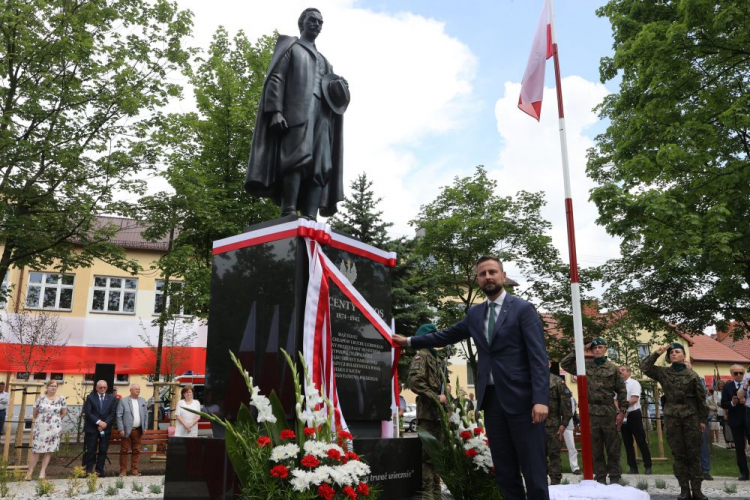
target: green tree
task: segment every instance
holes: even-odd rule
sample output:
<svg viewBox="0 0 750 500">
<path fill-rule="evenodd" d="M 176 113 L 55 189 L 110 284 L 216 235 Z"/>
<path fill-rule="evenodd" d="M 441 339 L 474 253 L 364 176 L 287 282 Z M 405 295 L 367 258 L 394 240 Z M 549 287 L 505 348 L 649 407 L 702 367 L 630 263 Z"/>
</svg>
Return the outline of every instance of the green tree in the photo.
<svg viewBox="0 0 750 500">
<path fill-rule="evenodd" d="M 613 29 L 615 56 L 602 58 L 600 73 L 603 82 L 622 76 L 619 92 L 608 96 L 599 107 L 600 116 L 610 121 L 607 131 L 596 138 L 596 147 L 589 152 L 588 174 L 598 185 L 590 193 L 599 210 L 599 221 L 610 234 L 621 237 L 621 257 L 604 267 L 609 300 L 627 309 L 640 324 L 656 330 L 673 324 L 684 331 L 699 332 L 719 319 L 738 322 L 740 335 L 750 331 L 750 163 L 750 9 L 747 0 L 668 0 L 657 2 L 620 0 L 608 2 L 597 14 L 609 18 Z"/>
<path fill-rule="evenodd" d="M 441 326 L 447 326 L 461 320 L 472 304 L 483 295 L 477 284 L 475 262 L 481 255 L 494 254 L 504 262 L 514 262 L 530 285 L 529 291 L 543 290 L 550 280 L 559 280 L 565 267 L 546 232 L 552 227 L 541 215 L 540 210 L 545 203 L 542 193 L 517 192 L 515 196 L 497 196 L 497 183 L 489 179 L 483 167 L 479 166 L 473 176 L 455 179 L 453 184 L 444 188 L 435 201 L 421 207 L 419 215 L 410 223 L 418 229 L 419 236 L 415 250 L 420 257 L 420 272 L 429 283 L 427 293 L 429 304 L 437 310 Z M 464 346 L 467 359 L 476 374 L 476 352 L 468 341 Z M 414 332 L 404 331 L 407 335 Z"/>
<path fill-rule="evenodd" d="M 123 250 L 108 242 L 117 228 L 95 223 L 97 214 L 127 214 L 131 206 L 115 194 L 138 191 L 144 186 L 140 173 L 148 162 L 149 148 L 142 142 L 141 127 L 151 114 L 181 90 L 168 82 L 168 73 L 185 65 L 190 52 L 181 46 L 192 26 L 190 13 L 165 0 L 76 1 L 60 0 L 6 0 L 0 7 L 0 192 L 0 239 L 4 246 L 0 259 L 0 282 L 11 265 L 39 267 L 53 264 L 62 269 L 91 265 L 95 257 L 122 268 L 134 270 L 138 264 L 126 261 Z"/>
<path fill-rule="evenodd" d="M 186 310 L 201 318 L 207 318 L 210 299 L 210 287 L 213 241 L 243 232 L 247 225 L 278 217 L 278 208 L 267 200 L 252 198 L 243 190 L 245 173 L 261 91 L 275 41 L 274 37 L 263 37 L 252 45 L 241 31 L 231 40 L 225 28 L 218 28 L 205 56 L 197 59 L 195 69 L 189 68 L 187 73 L 194 92 L 198 112 L 176 113 L 158 117 L 152 131 L 154 158 L 166 166 L 162 174 L 172 188 L 172 192 L 162 192 L 142 198 L 139 218 L 149 227 L 143 236 L 152 240 L 168 238 L 170 248 L 154 265 L 164 279 L 164 308 L 155 323 L 159 325 L 159 339 L 156 346 L 157 362 L 155 374 L 160 376 L 163 339 L 177 312 Z"/>
<path fill-rule="evenodd" d="M 382 220 L 382 211 L 378 211 L 377 207 L 383 198 L 375 198 L 372 188 L 372 181 L 368 180 L 366 173 L 361 173 L 356 179 L 351 182 L 350 187 L 352 191 L 351 197 L 345 197 L 339 212 L 328 221 L 332 228 L 348 234 L 365 243 L 383 248 L 389 241 L 387 230 L 394 224 Z"/>
</svg>

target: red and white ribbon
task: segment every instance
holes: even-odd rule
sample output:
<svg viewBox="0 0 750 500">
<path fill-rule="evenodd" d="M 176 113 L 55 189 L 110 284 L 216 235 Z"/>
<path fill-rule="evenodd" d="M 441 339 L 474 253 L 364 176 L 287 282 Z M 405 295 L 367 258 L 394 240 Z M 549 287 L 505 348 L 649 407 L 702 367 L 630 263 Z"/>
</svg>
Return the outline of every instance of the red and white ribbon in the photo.
<svg viewBox="0 0 750 500">
<path fill-rule="evenodd" d="M 350 237 L 333 232 L 328 224 L 299 219 L 298 220 L 252 231 L 220 240 L 215 241 L 213 245 L 213 254 L 216 255 L 243 248 L 297 236 L 312 239 L 324 245 L 343 250 L 356 255 L 361 256 L 390 267 L 396 267 L 396 252 L 388 252 L 358 241 Z"/>
</svg>

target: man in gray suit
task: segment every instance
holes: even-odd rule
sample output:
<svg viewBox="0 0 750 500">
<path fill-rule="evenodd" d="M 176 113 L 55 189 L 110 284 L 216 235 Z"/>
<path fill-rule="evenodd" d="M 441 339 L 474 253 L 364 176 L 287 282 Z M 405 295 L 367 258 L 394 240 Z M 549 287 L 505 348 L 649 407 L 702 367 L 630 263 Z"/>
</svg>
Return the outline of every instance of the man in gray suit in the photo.
<svg viewBox="0 0 750 500">
<path fill-rule="evenodd" d="M 139 397 L 140 391 L 140 387 L 137 383 L 130 386 L 130 396 L 121 399 L 116 412 L 117 424 L 122 441 L 120 452 L 120 476 L 124 478 L 127 474 L 127 453 L 132 450 L 131 467 L 131 476 L 141 476 L 138 470 L 138 466 L 140 455 L 140 445 L 144 429 L 146 429 L 148 420 L 147 413 L 147 408 L 145 398 Z"/>
</svg>

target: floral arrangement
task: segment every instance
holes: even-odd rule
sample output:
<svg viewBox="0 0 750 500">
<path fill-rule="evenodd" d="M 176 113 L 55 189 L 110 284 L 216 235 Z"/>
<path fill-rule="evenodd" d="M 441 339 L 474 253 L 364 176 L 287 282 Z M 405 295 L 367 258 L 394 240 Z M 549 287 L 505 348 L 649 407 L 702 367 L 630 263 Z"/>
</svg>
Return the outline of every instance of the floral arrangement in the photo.
<svg viewBox="0 0 750 500">
<path fill-rule="evenodd" d="M 296 420 L 292 429 L 287 423 L 282 405 L 274 391 L 267 397 L 262 394 L 240 362 L 230 350 L 232 361 L 242 374 L 250 394 L 250 406 L 255 409 L 255 419 L 250 409 L 242 403 L 235 424 L 213 415 L 200 413 L 204 417 L 226 428 L 226 443 L 229 457 L 242 484 L 244 498 L 261 499 L 347 499 L 376 498 L 376 492 L 365 482 L 371 470 L 351 449 L 352 435 L 333 425 L 333 407 L 329 400 L 322 396 L 310 379 L 303 361 L 307 397 L 303 396 L 299 382 L 295 385 L 296 405 Z M 288 354 L 282 350 L 295 380 L 300 380 L 294 363 Z"/>
<path fill-rule="evenodd" d="M 448 394 L 448 411 L 443 410 L 443 406 L 439 404 L 442 414 L 443 440 L 439 440 L 428 432 L 418 428 L 418 434 L 424 448 L 430 457 L 435 471 L 446 485 L 454 499 L 459 500 L 483 499 L 500 500 L 504 498 L 496 486 L 494 468 L 482 417 L 475 418 L 474 412 L 469 410 L 457 381 L 457 397 L 453 398 Z"/>
</svg>

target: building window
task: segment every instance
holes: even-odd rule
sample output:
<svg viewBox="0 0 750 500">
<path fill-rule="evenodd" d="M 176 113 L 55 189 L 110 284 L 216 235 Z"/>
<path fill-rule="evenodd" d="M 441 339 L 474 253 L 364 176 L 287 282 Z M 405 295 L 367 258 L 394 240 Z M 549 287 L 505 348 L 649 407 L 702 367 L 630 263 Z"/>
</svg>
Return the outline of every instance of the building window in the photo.
<svg viewBox="0 0 750 500">
<path fill-rule="evenodd" d="M 94 289 L 91 310 L 94 311 L 118 313 L 134 313 L 138 280 L 131 278 L 126 278 L 104 277 L 94 276 Z"/>
<path fill-rule="evenodd" d="M 19 380 L 28 380 L 29 378 L 29 373 L 27 372 L 17 372 L 16 374 L 16 378 Z"/>
<path fill-rule="evenodd" d="M 50 380 L 63 381 L 63 373 L 57 373 L 53 372 L 50 376 Z"/>
<path fill-rule="evenodd" d="M 94 373 L 86 373 L 84 376 L 84 381 L 89 382 L 93 382 L 94 380 Z"/>
<path fill-rule="evenodd" d="M 9 289 L 9 278 L 10 270 L 7 270 L 2 282 L 2 285 L 0 285 L 0 309 L 5 309 L 7 301 L 7 296 L 5 295 L 9 293 L 8 287 Z"/>
<path fill-rule="evenodd" d="M 169 284 L 170 290 L 167 306 L 171 308 L 174 304 L 174 309 L 168 312 L 179 315 L 191 315 L 192 313 L 184 309 L 180 299 L 182 293 L 183 283 L 178 281 L 170 281 Z M 165 282 L 162 280 L 156 280 L 156 289 L 154 309 L 154 314 L 161 314 L 164 309 L 164 288 Z"/>
<path fill-rule="evenodd" d="M 127 384 L 129 381 L 129 374 L 117 374 L 116 376 L 115 383 L 120 383 Z"/>
<path fill-rule="evenodd" d="M 474 372 L 470 364 L 468 363 L 466 364 L 467 372 L 467 386 L 470 387 L 474 387 L 475 385 L 475 381 Z"/>
<path fill-rule="evenodd" d="M 25 305 L 26 308 L 65 310 L 71 310 L 74 282 L 74 275 L 54 273 L 30 272 Z"/>
<path fill-rule="evenodd" d="M 42 381 L 46 381 L 47 379 L 47 374 L 46 372 L 42 372 L 40 373 L 34 373 L 33 376 L 33 380 Z"/>
<path fill-rule="evenodd" d="M 650 355 L 650 350 L 648 344 L 639 344 L 637 348 L 638 356 L 640 360 L 642 360 L 648 356 Z"/>
</svg>

